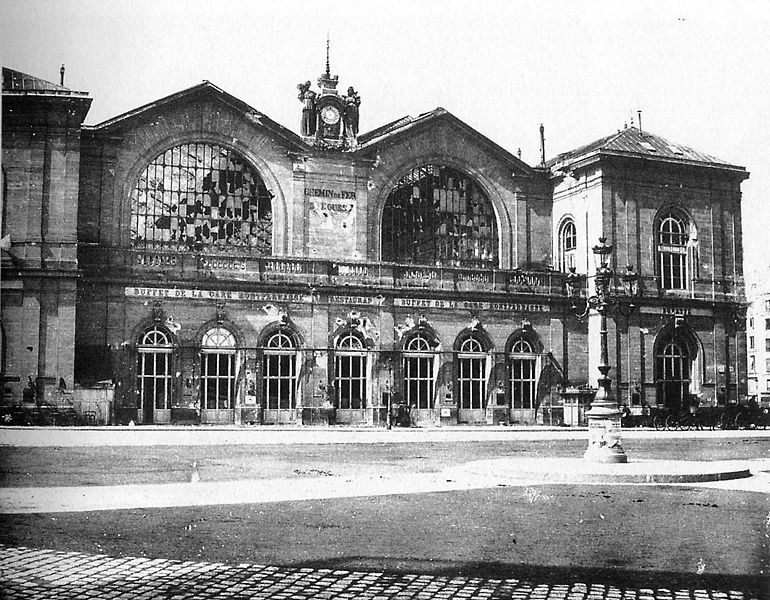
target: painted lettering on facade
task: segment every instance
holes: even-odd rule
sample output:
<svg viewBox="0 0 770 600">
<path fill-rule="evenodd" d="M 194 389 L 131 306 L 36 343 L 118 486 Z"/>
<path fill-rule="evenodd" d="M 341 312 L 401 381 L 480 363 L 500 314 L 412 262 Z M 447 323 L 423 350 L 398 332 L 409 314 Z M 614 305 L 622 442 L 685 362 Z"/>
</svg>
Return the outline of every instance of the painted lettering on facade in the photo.
<svg viewBox="0 0 770 600">
<path fill-rule="evenodd" d="M 345 296 L 331 295 L 328 299 L 331 304 L 362 305 L 368 305 L 370 306 L 381 305 L 384 299 L 383 297 L 353 296 Z"/>
<path fill-rule="evenodd" d="M 343 265 L 339 264 L 334 266 L 336 266 L 337 274 L 340 276 L 357 277 L 361 277 L 368 278 L 370 275 L 368 266 L 364 265 Z"/>
<path fill-rule="evenodd" d="M 305 264 L 300 262 L 279 261 L 269 260 L 264 263 L 265 271 L 279 273 L 305 273 Z"/>
<path fill-rule="evenodd" d="M 713 311 L 710 309 L 702 308 L 655 306 L 649 307 L 642 307 L 640 312 L 672 316 L 713 316 Z"/>
<path fill-rule="evenodd" d="M 540 304 L 518 303 L 491 302 L 471 301 L 462 301 L 438 299 L 400 298 L 394 298 L 394 306 L 400 307 L 417 308 L 443 308 L 454 309 L 487 310 L 528 313 L 537 312 L 546 312 L 549 310 L 547 305 Z"/>
<path fill-rule="evenodd" d="M 172 267 L 177 265 L 177 256 L 166 254 L 146 254 L 140 253 L 135 255 L 136 259 L 136 266 L 161 267 Z"/>
<path fill-rule="evenodd" d="M 125 288 L 125 295 L 129 297 L 150 298 L 185 299 L 205 299 L 239 301 L 280 302 L 310 302 L 310 296 L 301 294 L 281 293 L 269 293 L 238 291 L 216 290 L 203 290 L 188 288 L 155 288 L 130 286 Z"/>
<path fill-rule="evenodd" d="M 491 283 L 492 281 L 491 275 L 489 273 L 471 272 L 460 272 L 456 274 L 456 280 L 460 282 L 483 283 Z"/>
<path fill-rule="evenodd" d="M 515 273 L 508 276 L 508 285 L 515 286 L 523 286 L 530 287 L 545 286 L 546 282 L 545 277 L 542 275 L 531 273 Z"/>
<path fill-rule="evenodd" d="M 327 198 L 347 200 L 356 200 L 356 192 L 344 190 L 337 190 L 325 188 L 309 187 L 304 187 L 304 195 L 308 197 L 321 198 Z M 351 205 L 340 205 L 349 207 Z"/>
<path fill-rule="evenodd" d="M 246 261 L 241 259 L 231 258 L 223 258 L 219 257 L 215 258 L 211 257 L 201 256 L 199 259 L 199 268 L 211 270 L 246 270 Z"/>
</svg>

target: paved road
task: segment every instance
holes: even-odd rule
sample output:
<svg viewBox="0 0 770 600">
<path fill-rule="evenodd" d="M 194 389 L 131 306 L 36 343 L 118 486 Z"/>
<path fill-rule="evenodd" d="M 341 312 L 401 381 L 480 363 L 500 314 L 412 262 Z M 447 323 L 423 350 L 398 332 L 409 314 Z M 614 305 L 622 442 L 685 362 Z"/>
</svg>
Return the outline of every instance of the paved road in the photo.
<svg viewBox="0 0 770 600">
<path fill-rule="evenodd" d="M 285 565 L 232 564 L 96 554 L 0 546 L 0 599 L 66 599 L 201 600 L 225 598 L 338 598 L 407 599 L 482 598 L 531 600 L 753 600 L 768 597 L 769 583 L 758 576 L 722 578 L 704 565 L 705 575 L 693 574 L 677 583 L 669 579 L 663 588 L 660 581 L 621 585 L 594 577 L 590 569 L 578 570 L 578 577 L 531 577 L 515 569 L 496 578 L 478 572 L 475 577 L 445 575 L 459 572 L 450 568 L 417 573 L 406 570 L 386 572 L 320 568 L 318 563 L 296 568 Z M 0 444 L 47 448 L 89 446 L 147 446 L 150 453 L 161 445 L 340 444 L 518 440 L 564 440 L 585 439 L 585 430 L 502 429 L 368 430 L 341 429 L 335 430 L 164 428 L 103 428 L 90 430 L 1 428 Z M 240 489 L 246 502 L 273 502 L 309 498 L 334 498 L 399 493 L 421 494 L 442 490 L 468 490 L 497 484 L 483 473 L 442 473 L 360 480 L 324 476 L 310 480 L 229 482 L 231 500 Z M 17 494 L 19 512 L 115 507 L 128 508 L 137 500 L 147 506 L 148 492 L 156 493 L 159 506 L 181 506 L 193 503 L 215 504 L 224 483 L 203 482 L 165 485 L 0 488 L 0 504 L 7 507 L 7 495 Z M 693 437 L 738 443 L 748 436 L 760 443 L 752 446 L 752 471 L 767 470 L 770 432 L 663 432 L 636 430 L 623 433 L 629 439 Z M 770 476 L 764 473 L 751 478 L 697 485 L 728 490 L 742 490 L 770 494 Z M 770 513 L 764 529 L 770 532 Z M 232 563 L 243 559 L 239 552 Z M 39 496 L 30 503 L 30 494 Z"/>
<path fill-rule="evenodd" d="M 403 599 L 438 600 L 457 598 L 536 600 L 762 600 L 762 590 L 716 589 L 708 585 L 675 589 L 621 587 L 582 581 L 565 584 L 545 584 L 510 578 L 461 577 L 303 568 L 299 569 L 251 564 L 227 565 L 216 563 L 154 559 L 134 557 L 112 558 L 108 556 L 0 546 L 0 585 L 7 600 L 79 600 L 90 598 L 94 600 L 121 599 L 143 600 L 294 599 L 388 600 Z"/>
</svg>

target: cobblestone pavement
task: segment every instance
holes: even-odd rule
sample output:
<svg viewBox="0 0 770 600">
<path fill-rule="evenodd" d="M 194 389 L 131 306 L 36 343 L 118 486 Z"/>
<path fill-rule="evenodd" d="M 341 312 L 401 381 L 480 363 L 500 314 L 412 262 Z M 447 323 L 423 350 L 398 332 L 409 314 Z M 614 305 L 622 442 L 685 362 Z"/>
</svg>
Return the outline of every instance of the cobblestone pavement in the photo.
<svg viewBox="0 0 770 600">
<path fill-rule="evenodd" d="M 292 568 L 249 564 L 231 565 L 212 563 L 129 557 L 117 558 L 101 555 L 0 546 L 0 593 L 6 600 L 127 599 L 137 600 L 288 599 L 316 598 L 325 599 L 369 599 L 373 600 L 410 599 L 426 600 L 456 598 L 560 600 L 760 600 L 760 595 L 740 590 L 635 588 L 592 583 L 588 581 L 565 584 L 536 583 L 512 578 L 499 579 L 301 568 Z"/>
</svg>

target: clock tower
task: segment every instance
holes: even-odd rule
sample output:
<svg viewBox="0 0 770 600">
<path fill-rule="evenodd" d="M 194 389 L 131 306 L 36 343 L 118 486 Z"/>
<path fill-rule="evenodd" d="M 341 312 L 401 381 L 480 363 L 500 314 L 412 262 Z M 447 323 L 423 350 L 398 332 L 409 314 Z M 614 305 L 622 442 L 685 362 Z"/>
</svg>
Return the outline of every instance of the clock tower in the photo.
<svg viewBox="0 0 770 600">
<path fill-rule="evenodd" d="M 318 84 L 322 91 L 316 101 L 317 126 L 316 139 L 334 147 L 342 146 L 343 120 L 345 102 L 340 96 L 336 88 L 338 83 L 338 76 L 330 76 L 328 61 L 327 59 L 327 70 L 318 80 Z"/>
<path fill-rule="evenodd" d="M 305 141 L 321 148 L 342 150 L 355 148 L 357 144 L 356 138 L 358 131 L 358 108 L 360 104 L 360 97 L 352 87 L 348 88 L 348 96 L 341 96 L 337 90 L 338 76 L 330 74 L 329 59 L 329 45 L 327 39 L 327 49 L 326 72 L 317 79 L 320 94 L 310 90 L 310 81 L 297 85 L 300 91 L 299 98 L 303 103 L 302 134 Z"/>
</svg>

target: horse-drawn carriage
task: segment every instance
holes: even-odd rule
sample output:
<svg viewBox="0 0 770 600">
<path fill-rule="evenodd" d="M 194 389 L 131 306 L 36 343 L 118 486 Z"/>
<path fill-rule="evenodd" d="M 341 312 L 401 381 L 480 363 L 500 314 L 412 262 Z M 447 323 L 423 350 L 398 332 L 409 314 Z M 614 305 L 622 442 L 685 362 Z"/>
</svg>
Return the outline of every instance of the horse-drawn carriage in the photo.
<svg viewBox="0 0 770 600">
<path fill-rule="evenodd" d="M 770 423 L 770 407 L 765 403 L 760 404 L 751 398 L 744 402 L 735 402 L 719 406 L 700 406 L 692 410 L 688 408 L 678 411 L 673 411 L 664 407 L 644 407 L 641 415 L 635 415 L 625 412 L 622 421 L 622 427 L 653 427 L 658 430 L 723 429 L 766 429 Z"/>
</svg>

